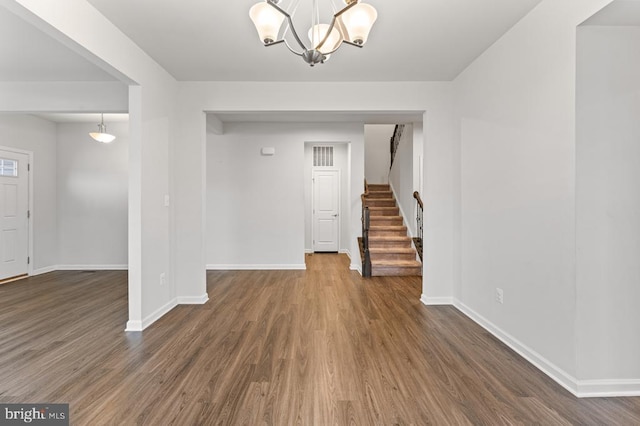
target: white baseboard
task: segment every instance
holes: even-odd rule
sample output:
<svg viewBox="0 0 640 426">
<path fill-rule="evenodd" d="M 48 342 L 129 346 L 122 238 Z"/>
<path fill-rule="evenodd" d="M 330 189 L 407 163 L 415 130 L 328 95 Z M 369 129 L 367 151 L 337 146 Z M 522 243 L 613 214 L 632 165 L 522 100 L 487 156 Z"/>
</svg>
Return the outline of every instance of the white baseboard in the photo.
<svg viewBox="0 0 640 426">
<path fill-rule="evenodd" d="M 340 249 L 339 252 L 341 254 L 346 254 L 349 258 L 350 259 L 352 258 L 351 253 L 349 249 Z"/>
<path fill-rule="evenodd" d="M 625 397 L 640 396 L 640 379 L 587 380 L 578 380 L 512 336 L 507 333 L 463 303 L 453 298 L 441 297 L 428 297 L 423 294 L 420 301 L 426 305 L 452 305 L 469 318 L 475 322 L 532 364 L 541 371 L 575 396 L 580 398 L 589 397 Z"/>
<path fill-rule="evenodd" d="M 306 264 L 207 264 L 206 269 L 209 270 L 306 270 Z"/>
<path fill-rule="evenodd" d="M 84 271 L 91 270 L 128 270 L 128 265 L 124 264 L 109 264 L 105 265 L 103 264 L 99 265 L 85 264 L 79 264 L 77 265 L 56 265 L 55 270 L 71 271 L 76 270 Z"/>
<path fill-rule="evenodd" d="M 615 379 L 613 380 L 578 380 L 577 385 L 578 391 L 576 396 L 583 397 L 636 397 L 640 396 L 640 379 Z"/>
<path fill-rule="evenodd" d="M 34 269 L 31 274 L 31 276 L 35 276 L 44 274 L 48 273 L 53 272 L 56 270 L 56 266 L 51 266 L 42 268 L 36 269 Z"/>
<path fill-rule="evenodd" d="M 429 306 L 450 305 L 454 305 L 454 299 L 451 297 L 429 297 L 425 294 L 422 294 L 420 301 L 425 305 Z"/>
<path fill-rule="evenodd" d="M 405 213 L 400 203 L 395 189 L 392 183 L 390 182 L 389 181 L 389 185 L 394 197 L 396 201 L 397 206 L 399 209 L 399 213 L 400 215 L 403 219 L 405 225 L 407 225 L 407 233 L 410 238 L 414 237 L 412 228 L 409 224 L 413 222 L 410 222 L 411 218 L 409 216 L 405 215 Z"/>
<path fill-rule="evenodd" d="M 305 249 L 305 254 L 312 254 L 315 252 L 311 249 Z"/>
<path fill-rule="evenodd" d="M 143 330 L 142 325 L 142 321 L 135 321 L 129 320 L 126 325 L 125 332 L 138 332 Z"/>
<path fill-rule="evenodd" d="M 580 397 L 578 392 L 577 381 L 574 377 L 564 371 L 538 353 L 507 333 L 460 301 L 455 300 L 454 305 L 457 309 L 493 335 L 544 373 L 574 395 Z"/>
<path fill-rule="evenodd" d="M 142 331 L 148 327 L 156 321 L 162 317 L 170 311 L 177 306 L 177 299 L 172 299 L 164 305 L 146 317 L 142 321 Z"/>
<path fill-rule="evenodd" d="M 177 303 L 180 304 L 191 304 L 195 305 L 204 304 L 209 300 L 208 295 L 206 292 L 205 294 L 204 294 L 200 296 L 179 296 L 177 299 Z"/>
<path fill-rule="evenodd" d="M 352 263 L 350 266 L 350 270 L 354 270 L 359 272 L 362 276 L 362 268 L 361 264 L 356 263 Z"/>
</svg>

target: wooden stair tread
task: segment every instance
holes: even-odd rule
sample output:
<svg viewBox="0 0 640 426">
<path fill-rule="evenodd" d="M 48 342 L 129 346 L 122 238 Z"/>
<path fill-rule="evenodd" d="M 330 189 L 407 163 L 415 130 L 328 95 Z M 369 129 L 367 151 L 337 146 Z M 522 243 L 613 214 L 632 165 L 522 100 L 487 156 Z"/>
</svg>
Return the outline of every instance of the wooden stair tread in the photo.
<svg viewBox="0 0 640 426">
<path fill-rule="evenodd" d="M 377 266 L 401 267 L 421 267 L 422 265 L 420 261 L 414 260 L 408 261 L 410 260 L 375 260 L 377 261 L 372 261 L 372 265 Z"/>
<path fill-rule="evenodd" d="M 383 231 L 406 231 L 407 227 L 403 225 L 396 225 L 398 226 L 390 225 L 370 225 L 370 231 L 376 231 L 374 230 Z"/>
<path fill-rule="evenodd" d="M 407 236 L 370 236 L 369 239 L 371 241 L 404 241 L 411 241 L 411 238 Z"/>
<path fill-rule="evenodd" d="M 390 198 L 365 198 L 365 201 L 391 201 L 395 202 L 395 199 L 392 197 L 388 197 Z"/>
<path fill-rule="evenodd" d="M 397 254 L 395 253 L 411 254 L 415 253 L 415 249 L 411 247 L 393 247 L 383 248 L 375 247 L 371 247 L 369 250 L 371 254 L 377 254 L 384 253 L 384 254 L 388 253 L 392 253 Z"/>
<path fill-rule="evenodd" d="M 370 191 L 365 197 L 366 199 L 371 198 L 393 198 L 393 193 L 390 191 Z"/>
</svg>

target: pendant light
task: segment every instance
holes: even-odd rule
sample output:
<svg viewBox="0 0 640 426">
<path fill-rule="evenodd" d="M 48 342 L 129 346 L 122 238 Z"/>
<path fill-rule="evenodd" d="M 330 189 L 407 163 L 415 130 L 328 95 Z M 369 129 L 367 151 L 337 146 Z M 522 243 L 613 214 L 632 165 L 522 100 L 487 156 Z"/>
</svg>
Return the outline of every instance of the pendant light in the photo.
<svg viewBox="0 0 640 426">
<path fill-rule="evenodd" d="M 112 142 L 115 138 L 115 136 L 107 133 L 103 118 L 103 114 L 101 114 L 101 122 L 102 123 L 98 124 L 99 130 L 98 132 L 92 132 L 88 134 L 95 140 L 104 143 L 108 143 Z"/>
</svg>

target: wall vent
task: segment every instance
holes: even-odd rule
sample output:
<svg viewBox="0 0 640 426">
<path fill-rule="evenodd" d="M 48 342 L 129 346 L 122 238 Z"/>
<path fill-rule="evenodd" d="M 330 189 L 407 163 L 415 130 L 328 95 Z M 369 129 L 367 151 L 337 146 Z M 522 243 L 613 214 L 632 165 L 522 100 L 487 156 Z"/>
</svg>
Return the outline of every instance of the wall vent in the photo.
<svg viewBox="0 0 640 426">
<path fill-rule="evenodd" d="M 333 167 L 333 146 L 313 146 L 313 167 Z"/>
</svg>

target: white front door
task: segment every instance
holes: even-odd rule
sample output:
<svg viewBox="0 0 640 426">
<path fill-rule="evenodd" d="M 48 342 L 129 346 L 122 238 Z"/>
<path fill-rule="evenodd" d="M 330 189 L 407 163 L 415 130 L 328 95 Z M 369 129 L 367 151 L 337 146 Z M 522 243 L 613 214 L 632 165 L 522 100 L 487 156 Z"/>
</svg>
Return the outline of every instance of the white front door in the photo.
<svg viewBox="0 0 640 426">
<path fill-rule="evenodd" d="M 9 151 L 0 150 L 0 280 L 28 274 L 28 155 Z"/>
<path fill-rule="evenodd" d="M 339 192 L 340 184 L 340 176 L 338 170 L 313 170 L 313 248 L 314 252 L 337 252 L 339 248 L 339 216 L 340 196 Z"/>
</svg>

